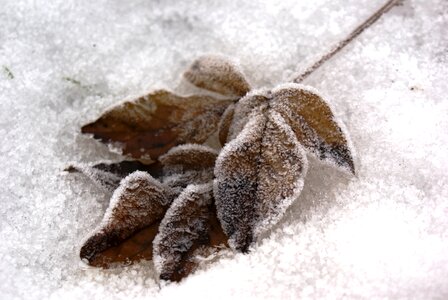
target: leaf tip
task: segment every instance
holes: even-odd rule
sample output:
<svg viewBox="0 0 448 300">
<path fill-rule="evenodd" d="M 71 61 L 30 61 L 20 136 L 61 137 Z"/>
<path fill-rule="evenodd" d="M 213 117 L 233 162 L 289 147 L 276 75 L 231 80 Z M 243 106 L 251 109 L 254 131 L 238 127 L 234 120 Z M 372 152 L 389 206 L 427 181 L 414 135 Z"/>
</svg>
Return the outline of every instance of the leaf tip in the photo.
<svg viewBox="0 0 448 300">
<path fill-rule="evenodd" d="M 353 160 L 350 160 L 349 165 L 349 170 L 352 175 L 355 176 L 357 175 L 355 167 Z"/>
<path fill-rule="evenodd" d="M 92 127 L 94 123 L 93 122 L 91 123 L 86 124 L 81 127 L 81 133 L 86 134 L 92 133 Z"/>
<path fill-rule="evenodd" d="M 196 59 L 184 73 L 183 75 L 186 80 L 198 87 L 224 95 L 229 96 L 243 96 L 252 89 L 247 81 L 239 65 L 234 62 L 225 56 L 213 54 L 215 55 L 203 55 Z"/>
<path fill-rule="evenodd" d="M 90 265 L 92 265 L 92 262 L 94 258 L 97 254 L 103 250 L 108 247 L 107 236 L 103 234 L 99 233 L 97 233 L 88 239 L 81 248 L 80 251 L 80 259 Z"/>
<path fill-rule="evenodd" d="M 326 158 L 329 159 L 334 160 L 337 166 L 338 167 L 344 171 L 352 175 L 356 175 L 356 170 L 354 161 L 353 156 L 353 152 L 347 144 L 343 145 L 334 146 L 329 152 L 331 153 L 331 154 L 330 158 Z"/>
</svg>

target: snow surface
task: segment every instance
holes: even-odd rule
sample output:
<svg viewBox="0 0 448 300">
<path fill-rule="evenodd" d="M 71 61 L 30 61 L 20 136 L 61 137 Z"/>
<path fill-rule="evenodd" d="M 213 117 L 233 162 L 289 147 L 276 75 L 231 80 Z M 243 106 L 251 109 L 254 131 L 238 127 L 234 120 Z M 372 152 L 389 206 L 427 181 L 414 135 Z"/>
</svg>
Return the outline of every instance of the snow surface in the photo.
<svg viewBox="0 0 448 300">
<path fill-rule="evenodd" d="M 303 191 L 281 222 L 247 255 L 238 254 L 223 258 L 177 284 L 159 287 L 154 278 L 154 270 L 151 261 L 120 269 L 102 270 L 83 266 L 78 256 L 81 240 L 99 224 L 110 197 L 81 177 L 62 173 L 68 162 L 88 162 L 118 158 L 104 146 L 79 134 L 80 126 L 96 118 L 108 106 L 151 89 L 177 86 L 182 70 L 201 54 L 218 52 L 237 58 L 255 89 L 289 81 L 384 2 L 379 0 L 255 1 L 105 1 L 73 1 L 2 0 L 0 11 L 0 180 L 0 299 L 206 299 L 212 298 L 292 299 L 381 298 L 444 299 L 448 298 L 448 117 L 447 85 L 448 67 L 448 2 L 444 0 L 405 0 L 403 6 L 396 7 L 328 63 L 311 75 L 304 83 L 313 86 L 329 99 L 339 119 L 345 123 L 358 155 L 357 178 L 348 177 L 330 167 L 311 160 Z"/>
</svg>

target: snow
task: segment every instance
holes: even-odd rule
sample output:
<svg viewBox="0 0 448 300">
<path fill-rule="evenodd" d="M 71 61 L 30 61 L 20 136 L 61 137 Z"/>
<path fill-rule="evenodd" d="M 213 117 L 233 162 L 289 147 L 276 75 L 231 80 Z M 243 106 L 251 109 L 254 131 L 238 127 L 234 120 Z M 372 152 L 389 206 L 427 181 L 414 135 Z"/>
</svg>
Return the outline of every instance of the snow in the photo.
<svg viewBox="0 0 448 300">
<path fill-rule="evenodd" d="M 80 126 L 96 118 L 109 106 L 158 88 L 180 86 L 180 74 L 195 58 L 204 53 L 219 53 L 236 58 L 255 89 L 274 86 L 291 80 L 384 2 L 378 0 L 318 1 L 164 1 L 70 1 L 4 0 L 0 12 L 0 165 L 0 233 L 0 299 L 146 299 L 207 299 L 211 298 L 280 299 L 392 298 L 443 299 L 448 297 L 448 177 L 447 94 L 448 56 L 448 3 L 443 0 L 405 0 L 302 83 L 316 88 L 330 102 L 338 119 L 345 123 L 357 154 L 357 178 L 351 178 L 311 158 L 302 193 L 273 230 L 265 234 L 249 255 L 237 254 L 218 260 L 180 283 L 159 288 L 151 261 L 119 269 L 103 270 L 83 266 L 78 255 L 82 239 L 100 223 L 109 200 L 103 191 L 86 181 L 61 172 L 71 162 L 90 162 L 119 159 L 104 146 L 79 134 Z"/>
</svg>

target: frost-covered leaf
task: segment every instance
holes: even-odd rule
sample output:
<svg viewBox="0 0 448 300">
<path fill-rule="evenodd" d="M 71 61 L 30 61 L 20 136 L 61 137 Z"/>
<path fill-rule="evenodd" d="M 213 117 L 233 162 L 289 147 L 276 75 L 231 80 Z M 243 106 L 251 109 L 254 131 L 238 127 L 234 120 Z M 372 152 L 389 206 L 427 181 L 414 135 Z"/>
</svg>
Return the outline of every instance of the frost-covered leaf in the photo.
<svg viewBox="0 0 448 300">
<path fill-rule="evenodd" d="M 173 148 L 167 153 L 160 157 L 159 160 L 163 167 L 164 174 L 175 173 L 179 171 L 192 170 L 200 170 L 213 167 L 218 153 L 215 149 L 204 145 L 194 144 L 184 144 Z"/>
<path fill-rule="evenodd" d="M 154 160 L 176 145 L 187 143 L 202 143 L 216 130 L 221 116 L 227 107 L 233 101 L 227 100 L 219 100 L 209 96 L 179 96 L 164 90 L 158 90 L 138 99 L 118 105 L 104 113 L 98 120 L 82 127 L 82 133 L 93 134 L 94 138 L 98 139 L 121 149 L 124 154 L 129 155 L 135 158 L 150 159 Z"/>
<path fill-rule="evenodd" d="M 185 144 L 173 148 L 166 154 L 159 158 L 160 162 L 163 166 L 163 171 L 164 175 L 163 182 L 172 189 L 176 194 L 180 193 L 188 184 L 199 184 L 208 182 L 213 179 L 213 171 L 216 159 L 218 155 L 217 151 L 207 146 L 195 144 Z"/>
<path fill-rule="evenodd" d="M 276 224 L 290 205 L 300 194 L 307 169 L 305 147 L 322 159 L 354 172 L 353 160 L 348 141 L 327 103 L 313 90 L 298 84 L 283 85 L 272 90 L 264 89 L 252 91 L 239 68 L 221 57 L 206 56 L 198 59 L 184 75 L 188 81 L 199 87 L 228 96 L 242 97 L 238 102 L 219 100 L 209 96 L 196 96 L 184 97 L 162 90 L 112 108 L 96 121 L 83 127 L 83 133 L 91 133 L 100 140 L 122 149 L 123 153 L 142 161 L 157 161 L 149 166 L 136 161 L 113 164 L 99 164 L 88 168 L 74 167 L 68 171 L 81 171 L 94 180 L 113 187 L 124 177 L 114 195 L 102 223 L 81 248 L 80 256 L 91 265 L 107 267 L 114 263 L 129 263 L 143 259 L 153 259 L 161 280 L 180 281 L 198 266 L 200 258 L 215 254 L 220 247 L 229 245 L 235 250 L 246 252 L 261 234 Z M 212 148 L 194 143 L 203 143 L 218 128 L 218 138 L 224 147 L 220 154 Z"/>
<path fill-rule="evenodd" d="M 218 126 L 218 134 L 219 140 L 222 146 L 226 143 L 228 138 L 230 127 L 232 123 L 235 109 L 235 106 L 236 105 L 232 104 L 227 107 L 227 108 L 222 116 Z"/>
<path fill-rule="evenodd" d="M 160 225 L 158 234 L 154 241 L 154 264 L 161 280 L 179 281 L 193 271 L 198 264 L 198 260 L 197 255 L 211 254 L 221 246 L 227 245 L 227 238 L 223 231 L 216 217 L 216 213 L 213 200 L 212 182 L 201 185 L 189 185 L 173 202 L 171 206 L 168 210 Z"/>
<path fill-rule="evenodd" d="M 114 176 L 118 179 L 134 168 L 146 168 L 146 173 L 142 172 L 134 173 L 122 181 L 120 187 L 113 196 L 108 210 L 101 226 L 83 247 L 81 257 L 86 258 L 91 265 L 105 267 L 113 263 L 129 263 L 143 259 L 152 259 L 152 242 L 157 232 L 160 221 L 169 205 L 170 199 L 176 198 L 189 183 L 203 183 L 210 182 L 213 178 L 213 169 L 217 154 L 216 150 L 209 147 L 195 144 L 187 144 L 174 147 L 167 153 L 159 158 L 157 162 L 151 165 L 144 165 L 136 161 L 127 161 L 115 164 L 101 164 L 94 166 L 109 176 Z M 163 185 L 150 176 L 151 172 L 157 174 L 163 181 Z M 144 216 L 147 209 L 157 212 L 157 214 Z M 127 230 L 119 229 L 122 225 L 128 226 Z M 148 220 L 139 219 L 135 220 L 138 215 Z M 89 172 L 96 169 L 90 167 Z M 145 221 L 152 222 L 146 225 Z M 142 221 L 145 225 L 139 225 Z"/>
<path fill-rule="evenodd" d="M 354 174 L 355 170 L 352 154 L 347 137 L 336 120 L 334 114 L 328 105 L 320 95 L 314 89 L 297 84 L 290 84 L 278 87 L 272 91 L 272 108 L 281 114 L 294 131 L 300 143 L 314 154 L 321 160 L 328 161 Z"/>
<path fill-rule="evenodd" d="M 190 82 L 198 87 L 222 94 L 228 96 L 244 96 L 251 88 L 239 67 L 224 57 L 218 56 L 213 56 L 203 56 L 194 61 L 187 71 L 184 73 L 184 77 Z"/>
<path fill-rule="evenodd" d="M 295 134 L 280 115 L 266 107 L 261 111 L 255 111 L 250 115 L 250 119 L 240 134 L 225 146 L 218 157 L 215 168 L 215 181 L 214 193 L 218 216 L 225 232 L 229 238 L 229 243 L 232 248 L 240 251 L 247 252 L 249 247 L 263 231 L 267 230 L 280 219 L 289 205 L 298 197 L 303 185 L 303 179 L 307 169 L 307 161 L 302 147 L 297 140 Z"/>
<path fill-rule="evenodd" d="M 101 163 L 93 165 L 87 164 L 77 164 L 71 165 L 64 170 L 72 173 L 79 172 L 85 175 L 95 183 L 109 191 L 114 191 L 119 185 L 121 180 L 128 175 L 136 171 L 143 171 L 148 173 L 153 177 L 165 182 L 169 186 L 182 189 L 191 183 L 204 183 L 210 181 L 213 177 L 213 168 L 218 152 L 212 148 L 203 145 L 193 144 L 184 144 L 172 148 L 155 162 L 150 164 L 146 164 L 139 161 L 123 161 L 115 163 Z M 179 189 L 178 193 L 182 192 Z"/>
<path fill-rule="evenodd" d="M 152 260 L 153 256 L 153 241 L 158 231 L 160 221 L 158 221 L 142 229 L 137 230 L 128 237 L 116 245 L 108 247 L 107 249 L 98 253 L 88 261 L 89 265 L 96 267 L 108 268 L 117 265 L 128 265 L 144 260 Z"/>
<path fill-rule="evenodd" d="M 229 128 L 229 132 L 227 138 L 227 142 L 233 140 L 243 129 L 249 120 L 250 115 L 256 110 L 261 111 L 268 104 L 269 98 L 269 90 L 257 90 L 250 93 L 241 99 L 235 104 L 235 108 L 231 124 Z"/>
<path fill-rule="evenodd" d="M 100 225 L 86 241 L 82 247 L 80 253 L 80 257 L 91 265 L 106 267 L 115 262 L 120 262 L 140 258 L 136 249 L 132 244 L 138 241 L 137 249 L 143 245 L 150 245 L 155 236 L 158 223 L 163 217 L 172 200 L 168 195 L 170 195 L 169 191 L 158 181 L 145 172 L 137 171 L 124 178 L 119 187 L 113 194 L 110 204 Z M 109 251 L 104 251 L 112 247 L 117 247 Z M 148 254 L 151 249 L 145 250 Z M 127 242 L 124 246 L 122 242 Z"/>
<path fill-rule="evenodd" d="M 138 161 L 126 161 L 128 160 L 114 163 L 99 163 L 94 165 L 86 164 L 73 164 L 64 170 L 73 173 L 79 172 L 86 176 L 96 184 L 104 188 L 109 191 L 114 191 L 119 185 L 121 180 L 130 174 L 136 171 L 145 171 L 155 178 L 158 178 L 162 176 L 162 165 L 158 162 L 149 165 Z"/>
<path fill-rule="evenodd" d="M 333 113 L 328 105 L 323 99 L 314 89 L 297 84 L 286 84 L 278 87 L 271 91 L 263 89 L 253 91 L 241 99 L 235 106 L 233 118 L 229 131 L 227 141 L 234 139 L 241 131 L 248 122 L 250 114 L 264 106 L 268 106 L 281 114 L 294 131 L 299 141 L 303 146 L 320 159 L 331 163 L 352 173 L 356 172 L 355 171 L 352 152 L 347 136 L 341 127 L 337 122 Z"/>
</svg>

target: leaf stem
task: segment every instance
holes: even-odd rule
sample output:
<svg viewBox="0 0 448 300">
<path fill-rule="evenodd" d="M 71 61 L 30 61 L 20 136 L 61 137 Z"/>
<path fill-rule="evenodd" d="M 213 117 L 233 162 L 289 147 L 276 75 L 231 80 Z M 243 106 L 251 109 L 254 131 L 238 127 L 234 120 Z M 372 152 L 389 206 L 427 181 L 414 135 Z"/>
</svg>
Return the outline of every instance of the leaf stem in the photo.
<svg viewBox="0 0 448 300">
<path fill-rule="evenodd" d="M 352 41 L 366 29 L 375 23 L 380 17 L 386 13 L 393 7 L 399 3 L 399 0 L 389 0 L 373 14 L 366 20 L 352 31 L 345 39 L 339 42 L 335 45 L 315 63 L 309 67 L 292 81 L 298 83 L 302 82 L 305 79 L 312 73 L 329 60 L 342 49 Z"/>
</svg>

